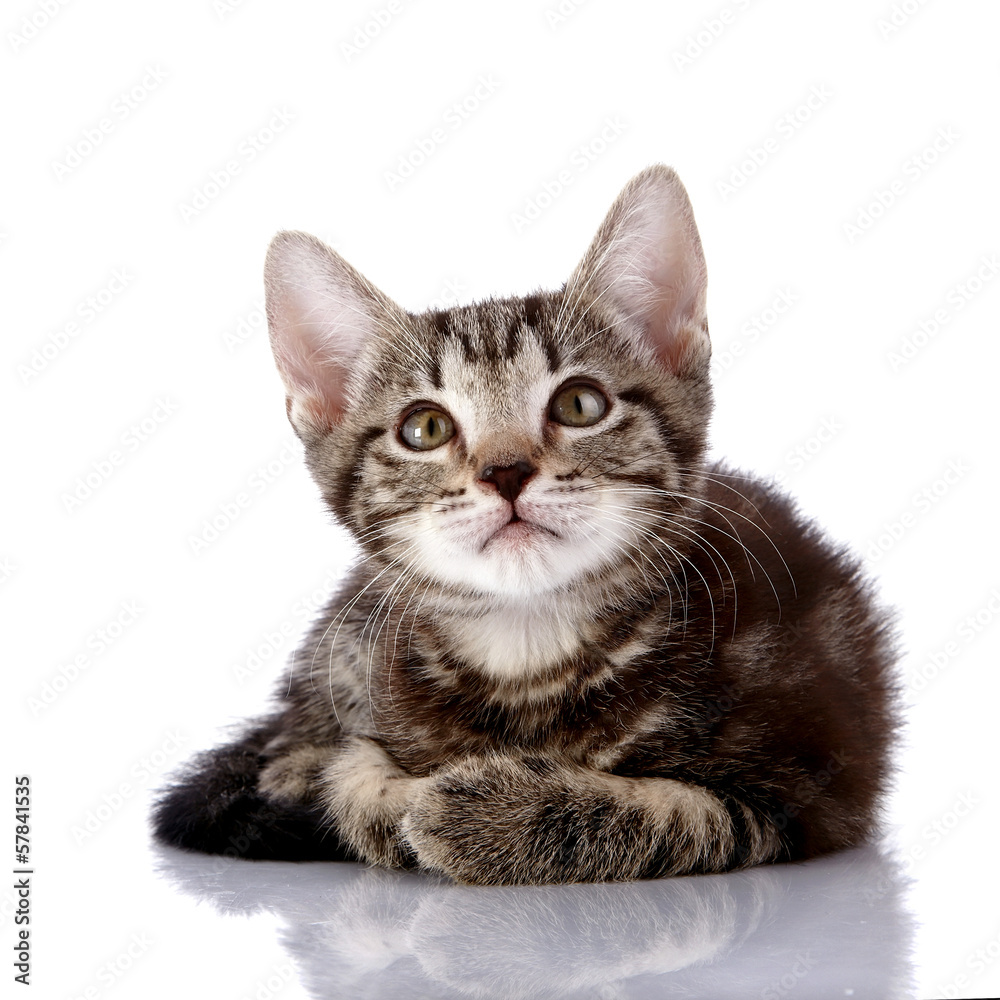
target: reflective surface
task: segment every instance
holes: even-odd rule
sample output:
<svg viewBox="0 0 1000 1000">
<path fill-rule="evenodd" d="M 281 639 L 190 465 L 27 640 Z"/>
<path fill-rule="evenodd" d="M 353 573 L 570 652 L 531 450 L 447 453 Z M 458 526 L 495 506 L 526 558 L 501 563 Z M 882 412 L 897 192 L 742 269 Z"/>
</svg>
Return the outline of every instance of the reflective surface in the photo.
<svg viewBox="0 0 1000 1000">
<path fill-rule="evenodd" d="M 1000 559 L 997 385 L 999 287 L 996 113 L 1000 3 L 844 0 L 836 5 L 708 0 L 685 4 L 520 0 L 490 7 L 451 0 L 310 2 L 191 0 L 147 7 L 121 0 L 68 4 L 23 0 L 9 11 L 2 74 L 18 153 L 3 160 L 8 197 L 0 214 L 1 313 L 7 364 L 0 614 L 5 625 L 3 727 L 13 774 L 31 773 L 33 997 L 45 1000 L 285 1000 L 529 995 L 763 1000 L 906 995 L 912 966 L 916 999 L 1000 997 L 997 737 L 1000 684 Z M 413 311 L 561 284 L 624 180 L 654 161 L 674 163 L 690 188 L 709 259 L 714 373 L 713 455 L 781 481 L 819 525 L 866 557 L 885 600 L 899 609 L 907 722 L 886 819 L 898 868 L 865 853 L 711 879 L 545 890 L 468 891 L 351 867 L 237 865 L 149 852 L 149 799 L 191 755 L 228 737 L 222 726 L 261 714 L 297 641 L 348 566 L 352 550 L 329 520 L 287 425 L 267 337 L 260 278 L 265 246 L 278 228 L 303 227 L 328 240 Z M 0 888 L 0 938 L 12 948 L 18 900 L 11 877 Z M 486 78 L 501 85 L 475 112 L 460 106 Z M 803 103 L 818 86 L 834 94 L 818 113 Z"/>
<path fill-rule="evenodd" d="M 357 865 L 244 862 L 158 849 L 159 873 L 181 892 L 208 903 L 227 918 L 270 912 L 279 917 L 279 942 L 295 964 L 300 983 L 311 997 L 503 998 L 598 998 L 729 997 L 888 998 L 912 996 L 911 921 L 901 903 L 906 881 L 898 866 L 871 847 L 802 864 L 774 866 L 731 874 L 612 885 L 497 888 L 460 887 L 420 875 L 367 869 Z"/>
</svg>

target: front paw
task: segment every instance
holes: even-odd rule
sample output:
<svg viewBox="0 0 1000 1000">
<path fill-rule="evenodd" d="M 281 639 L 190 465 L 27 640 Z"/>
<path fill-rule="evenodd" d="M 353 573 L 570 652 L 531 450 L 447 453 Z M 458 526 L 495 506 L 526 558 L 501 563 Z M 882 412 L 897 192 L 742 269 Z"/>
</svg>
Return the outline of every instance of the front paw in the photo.
<svg viewBox="0 0 1000 1000">
<path fill-rule="evenodd" d="M 461 883 L 498 885 L 529 884 L 589 880 L 575 841 L 582 810 L 591 807 L 573 786 L 571 772 L 542 759 L 467 758 L 432 775 L 413 795 L 401 828 L 421 867 L 442 873 Z"/>
<path fill-rule="evenodd" d="M 364 737 L 348 738 L 326 765 L 319 777 L 320 799 L 331 821 L 342 838 L 368 863 L 395 868 L 414 868 L 415 860 L 409 845 L 402 837 L 400 825 L 415 789 L 429 779 L 411 777 L 379 745 Z"/>
</svg>

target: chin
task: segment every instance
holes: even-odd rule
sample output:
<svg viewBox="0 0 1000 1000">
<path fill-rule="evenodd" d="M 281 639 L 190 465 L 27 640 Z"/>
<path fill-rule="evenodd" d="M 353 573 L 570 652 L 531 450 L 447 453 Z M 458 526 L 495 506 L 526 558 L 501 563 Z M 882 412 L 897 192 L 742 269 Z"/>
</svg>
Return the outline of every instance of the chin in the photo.
<svg viewBox="0 0 1000 1000">
<path fill-rule="evenodd" d="M 508 524 L 482 541 L 465 539 L 459 544 L 427 546 L 429 550 L 417 553 L 417 566 L 428 576 L 445 585 L 474 591 L 487 597 L 513 599 L 535 599 L 567 588 L 599 569 L 604 561 L 594 544 L 557 535 L 552 530 L 522 521 Z"/>
</svg>

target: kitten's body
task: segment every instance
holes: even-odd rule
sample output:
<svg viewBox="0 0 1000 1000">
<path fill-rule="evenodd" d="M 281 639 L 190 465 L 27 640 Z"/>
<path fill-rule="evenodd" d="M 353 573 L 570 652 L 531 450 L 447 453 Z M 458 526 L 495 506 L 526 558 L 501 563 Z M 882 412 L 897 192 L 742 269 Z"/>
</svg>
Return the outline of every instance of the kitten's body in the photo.
<svg viewBox="0 0 1000 1000">
<path fill-rule="evenodd" d="M 389 865 L 418 865 L 468 882 L 529 883 L 636 878 L 734 867 L 813 854 L 858 842 L 872 831 L 894 723 L 888 628 L 853 560 L 836 550 L 771 487 L 703 461 L 710 398 L 703 261 L 687 198 L 672 172 L 652 167 L 627 187 L 565 290 L 414 317 L 402 312 L 329 251 L 297 233 L 277 238 L 269 260 L 269 314 L 278 363 L 289 389 L 289 413 L 329 507 L 362 541 L 369 556 L 345 582 L 296 656 L 278 711 L 237 743 L 198 760 L 157 809 L 159 836 L 183 846 L 260 857 L 351 857 Z M 415 418 L 423 434 L 452 435 L 418 450 L 407 436 Z"/>
</svg>

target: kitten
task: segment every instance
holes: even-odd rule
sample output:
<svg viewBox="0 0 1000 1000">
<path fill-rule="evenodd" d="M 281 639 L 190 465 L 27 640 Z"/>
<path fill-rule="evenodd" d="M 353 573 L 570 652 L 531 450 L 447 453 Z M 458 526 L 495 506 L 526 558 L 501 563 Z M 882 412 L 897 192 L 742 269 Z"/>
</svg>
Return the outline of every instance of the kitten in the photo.
<svg viewBox="0 0 1000 1000">
<path fill-rule="evenodd" d="M 325 245 L 305 233 L 281 232 L 269 247 L 265 275 L 270 334 L 291 420 L 327 506 L 366 551 L 296 654 L 275 710 L 233 743 L 197 758 L 156 805 L 155 828 L 160 840 L 186 848 L 253 858 L 346 859 L 432 871 L 472 884 L 532 884 L 635 879 L 730 869 L 810 856 L 860 842 L 874 831 L 896 721 L 893 632 L 859 566 L 770 486 L 704 459 L 711 403 L 705 262 L 689 199 L 673 170 L 654 165 L 627 184 L 564 289 L 415 315 L 396 305 Z"/>
</svg>

